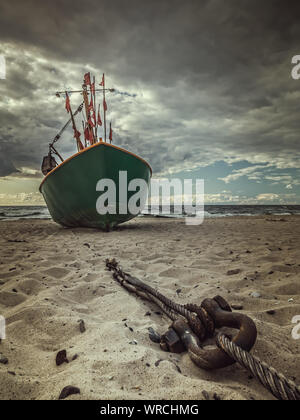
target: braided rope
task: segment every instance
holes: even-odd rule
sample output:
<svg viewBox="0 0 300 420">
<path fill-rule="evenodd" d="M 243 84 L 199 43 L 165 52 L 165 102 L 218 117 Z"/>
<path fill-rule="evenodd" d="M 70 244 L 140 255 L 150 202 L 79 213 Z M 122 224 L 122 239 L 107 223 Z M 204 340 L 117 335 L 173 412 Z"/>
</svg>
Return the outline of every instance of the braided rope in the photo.
<svg viewBox="0 0 300 420">
<path fill-rule="evenodd" d="M 127 289 L 128 291 L 133 292 L 142 297 L 141 292 L 146 295 L 147 299 L 151 301 L 161 308 L 166 315 L 172 320 L 178 319 L 178 315 L 180 315 L 186 319 L 195 334 L 199 337 L 202 342 L 205 339 L 207 330 L 205 324 L 200 317 L 198 313 L 202 310 L 198 306 L 198 311 L 194 312 L 190 310 L 185 306 L 176 303 L 140 280 L 123 271 L 115 259 L 111 260 L 107 260 L 106 265 L 108 269 L 114 272 L 113 277 L 118 281 L 120 285 Z M 131 287 L 127 287 L 129 283 Z"/>
<path fill-rule="evenodd" d="M 279 400 L 300 400 L 300 388 L 293 382 L 289 380 L 282 374 L 277 372 L 274 368 L 269 366 L 238 346 L 230 340 L 223 334 L 218 334 L 217 341 L 218 346 L 224 350 L 228 355 L 245 368 L 251 372 L 254 377 L 260 381 L 262 385 L 266 388 Z"/>
</svg>

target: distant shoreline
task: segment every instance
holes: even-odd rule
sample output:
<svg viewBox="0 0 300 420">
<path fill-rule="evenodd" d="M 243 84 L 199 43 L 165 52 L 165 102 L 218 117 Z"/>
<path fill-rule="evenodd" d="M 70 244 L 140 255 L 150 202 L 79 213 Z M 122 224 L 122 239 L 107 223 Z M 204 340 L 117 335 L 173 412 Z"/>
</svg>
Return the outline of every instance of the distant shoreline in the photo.
<svg viewBox="0 0 300 420">
<path fill-rule="evenodd" d="M 300 215 L 300 205 L 205 205 L 204 217 L 205 219 L 230 217 L 239 216 L 248 217 L 259 216 L 279 216 L 284 217 L 292 215 Z M 6 220 L 35 219 L 52 219 L 46 206 L 0 206 L 0 221 Z M 167 208 L 163 206 L 151 207 L 150 211 L 146 208 L 141 216 L 144 217 L 150 217 L 165 219 L 171 218 L 174 219 L 182 219 L 188 216 L 193 217 L 195 212 L 193 207 L 171 206 L 171 208 Z"/>
</svg>

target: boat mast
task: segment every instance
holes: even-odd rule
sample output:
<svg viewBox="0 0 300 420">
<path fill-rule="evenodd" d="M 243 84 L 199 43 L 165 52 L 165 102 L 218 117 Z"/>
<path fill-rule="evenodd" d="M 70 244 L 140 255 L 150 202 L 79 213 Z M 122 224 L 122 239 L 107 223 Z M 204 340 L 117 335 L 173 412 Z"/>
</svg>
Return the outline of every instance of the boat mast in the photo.
<svg viewBox="0 0 300 420">
<path fill-rule="evenodd" d="M 115 92 L 114 88 L 105 89 L 105 74 L 103 73 L 102 81 L 100 84 L 100 89 L 95 89 L 95 77 L 93 77 L 93 86 L 85 80 L 82 86 L 82 90 L 72 90 L 68 91 L 56 92 L 56 96 L 58 97 L 62 94 L 77 93 L 81 93 L 83 96 L 83 102 L 78 109 L 73 115 L 71 111 L 71 117 L 70 121 L 66 124 L 62 131 L 67 127 L 70 122 L 72 122 L 74 130 L 74 134 L 77 141 L 77 145 L 80 151 L 83 146 L 77 131 L 74 117 L 78 112 L 82 111 L 83 106 L 85 107 L 86 119 L 85 123 L 88 130 L 90 142 L 92 145 L 98 142 L 98 121 L 95 121 L 95 131 L 92 124 L 90 124 L 92 116 L 91 116 L 89 100 L 89 93 L 91 94 L 91 98 L 94 102 L 93 106 L 96 117 L 96 92 L 102 92 L 103 96 L 104 127 L 104 141 L 107 142 L 106 117 L 107 106 L 106 101 L 106 91 Z M 54 142 L 57 141 L 60 136 L 59 134 L 55 139 Z M 99 103 L 98 112 L 100 116 L 100 105 Z M 84 147 L 87 147 L 86 142 Z M 90 85 L 88 89 L 88 84 Z"/>
<path fill-rule="evenodd" d="M 83 90 L 82 92 L 84 100 L 85 107 L 87 120 L 87 125 L 89 133 L 89 138 L 92 138 L 92 144 L 96 143 L 95 142 L 95 138 L 93 130 L 92 126 L 91 128 L 89 123 L 90 119 L 90 114 L 88 98 L 88 93 L 86 84 L 83 84 Z M 91 91 L 91 95 L 92 97 L 92 93 Z"/>
<path fill-rule="evenodd" d="M 105 143 L 107 139 L 106 130 L 106 106 L 105 89 L 105 74 L 103 73 L 102 85 L 103 87 L 103 102 L 104 118 L 104 135 Z"/>
<path fill-rule="evenodd" d="M 95 138 L 96 144 L 98 141 L 98 132 L 96 114 L 96 108 L 97 110 L 96 104 L 96 100 L 95 83 L 95 76 L 93 76 L 93 90 L 91 90 L 91 97 L 93 97 L 94 105 L 94 112 L 93 116 L 95 117 L 94 121 L 95 125 Z"/>
</svg>

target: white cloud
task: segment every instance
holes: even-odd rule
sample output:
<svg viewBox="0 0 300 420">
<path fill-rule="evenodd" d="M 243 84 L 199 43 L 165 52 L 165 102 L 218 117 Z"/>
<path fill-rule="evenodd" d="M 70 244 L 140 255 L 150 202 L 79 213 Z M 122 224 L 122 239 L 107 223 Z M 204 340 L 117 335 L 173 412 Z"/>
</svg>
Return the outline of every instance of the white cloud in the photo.
<svg viewBox="0 0 300 420">
<path fill-rule="evenodd" d="M 270 193 L 266 193 L 264 194 L 260 194 L 256 196 L 256 200 L 261 201 L 266 201 L 266 202 L 278 200 L 281 197 L 277 194 Z"/>
<path fill-rule="evenodd" d="M 244 176 L 247 176 L 249 180 L 250 179 L 259 179 L 259 176 L 260 172 L 256 172 L 258 168 L 259 169 L 266 168 L 269 166 L 267 165 L 255 165 L 257 166 L 253 166 L 244 168 L 238 170 L 234 170 L 232 174 L 230 174 L 223 178 L 218 178 L 218 179 L 223 181 L 227 184 L 231 182 L 235 181 Z"/>
</svg>

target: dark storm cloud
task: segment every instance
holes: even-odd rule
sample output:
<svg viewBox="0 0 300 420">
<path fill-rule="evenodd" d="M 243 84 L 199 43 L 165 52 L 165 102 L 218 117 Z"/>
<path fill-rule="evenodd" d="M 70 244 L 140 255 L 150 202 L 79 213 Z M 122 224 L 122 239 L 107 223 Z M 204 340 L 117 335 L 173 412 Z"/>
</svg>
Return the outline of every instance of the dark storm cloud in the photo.
<svg viewBox="0 0 300 420">
<path fill-rule="evenodd" d="M 0 81 L 0 100 L 1 138 L 6 141 L 1 157 L 17 167 L 29 167 L 37 169 L 48 142 L 54 136 L 66 119 L 63 102 L 50 97 L 57 89 L 80 85 L 82 73 L 88 69 L 106 72 L 110 79 L 121 94 L 111 97 L 116 140 L 150 160 L 156 172 L 175 171 L 212 163 L 217 160 L 233 161 L 246 158 L 254 163 L 269 162 L 281 167 L 300 167 L 298 136 L 300 128 L 300 84 L 291 79 L 291 57 L 299 53 L 300 31 L 300 5 L 298 1 L 268 0 L 263 1 L 251 0 L 139 1 L 133 0 L 61 1 L 14 0 L 0 3 L 0 38 L 7 61 L 8 73 L 6 81 Z M 64 137 L 63 153 L 71 152 L 73 145 L 70 133 Z"/>
<path fill-rule="evenodd" d="M 0 177 L 4 177 L 12 173 L 18 172 L 17 171 L 12 162 L 7 160 L 5 157 L 0 156 Z"/>
</svg>

